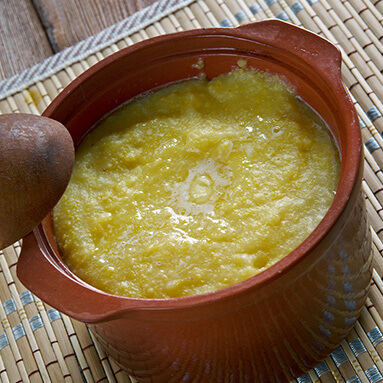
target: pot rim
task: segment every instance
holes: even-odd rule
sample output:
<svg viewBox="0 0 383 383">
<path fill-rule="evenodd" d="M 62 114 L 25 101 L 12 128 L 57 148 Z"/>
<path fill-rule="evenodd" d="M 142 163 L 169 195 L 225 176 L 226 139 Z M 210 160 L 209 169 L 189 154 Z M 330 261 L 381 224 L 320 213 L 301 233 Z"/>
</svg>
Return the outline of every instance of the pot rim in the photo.
<svg viewBox="0 0 383 383">
<path fill-rule="evenodd" d="M 361 176 L 362 153 L 362 143 L 358 118 L 352 100 L 342 82 L 341 75 L 341 55 L 338 49 L 327 40 L 307 30 L 279 20 L 268 19 L 248 24 L 235 28 L 213 28 L 189 30 L 152 38 L 145 40 L 123 49 L 107 57 L 86 71 L 70 83 L 52 102 L 44 112 L 42 116 L 51 117 L 54 113 L 55 109 L 84 81 L 102 70 L 107 66 L 121 57 L 170 39 L 178 39 L 191 38 L 199 36 L 220 36 L 241 39 L 250 39 L 266 44 L 272 45 L 268 36 L 271 28 L 275 33 L 274 39 L 278 40 L 278 33 L 287 33 L 294 34 L 303 39 L 309 38 L 311 42 L 315 42 L 315 48 L 309 47 L 304 51 L 303 47 L 282 47 L 290 54 L 295 54 L 310 62 L 321 74 L 325 78 L 332 90 L 342 101 L 341 108 L 345 117 L 345 122 L 349 125 L 347 147 L 341 161 L 341 173 L 336 195 L 330 208 L 315 230 L 296 248 L 278 262 L 256 275 L 246 280 L 219 290 L 197 295 L 176 298 L 156 299 L 133 298 L 111 295 L 95 288 L 80 280 L 70 272 L 63 262 L 54 262 L 46 260 L 53 267 L 65 278 L 69 279 L 83 292 L 88 291 L 92 296 L 113 302 L 114 309 L 107 312 L 101 312 L 93 315 L 89 313 L 78 315 L 72 311 L 69 315 L 85 320 L 100 321 L 131 310 L 154 309 L 164 310 L 169 309 L 182 309 L 194 306 L 200 306 L 214 301 L 230 299 L 239 295 L 250 289 L 257 289 L 274 281 L 304 260 L 310 251 L 314 249 L 329 232 L 336 223 L 346 208 Z M 313 52 L 309 49 L 317 49 L 321 47 L 325 51 L 319 54 L 326 57 L 328 67 L 323 68 L 323 60 L 313 59 Z M 34 237 L 44 236 L 44 227 L 41 223 L 34 231 Z M 57 302 L 60 311 L 66 312 L 66 308 Z M 35 242 L 31 246 L 41 246 L 41 242 Z M 49 299 L 41 298 L 54 306 Z M 25 279 L 25 273 L 22 274 L 21 280 Z M 332 70 L 327 70 L 330 65 Z"/>
</svg>

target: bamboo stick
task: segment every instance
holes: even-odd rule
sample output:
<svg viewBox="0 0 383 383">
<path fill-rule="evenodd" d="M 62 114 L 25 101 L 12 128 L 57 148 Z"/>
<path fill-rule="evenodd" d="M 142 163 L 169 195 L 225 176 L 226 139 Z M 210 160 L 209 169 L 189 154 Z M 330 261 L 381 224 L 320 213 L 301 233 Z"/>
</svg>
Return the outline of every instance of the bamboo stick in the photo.
<svg viewBox="0 0 383 383">
<path fill-rule="evenodd" d="M 99 358 L 94 344 L 87 329 L 86 325 L 75 320 L 71 320 L 74 329 L 80 344 L 82 350 L 85 356 L 93 376 L 96 382 L 106 378 L 105 372 L 102 366 L 101 362 Z"/>
<path fill-rule="evenodd" d="M 87 383 L 94 383 L 93 375 L 90 367 L 88 363 L 76 332 L 73 326 L 71 319 L 64 315 L 62 319 L 65 326 L 68 337 L 71 343 L 80 367 L 80 372 Z"/>
<path fill-rule="evenodd" d="M 27 340 L 32 347 L 25 350 L 25 355 L 24 359 L 26 363 L 31 364 L 36 353 L 42 358 L 35 358 L 40 370 L 43 372 L 43 379 L 45 382 L 48 378 L 47 373 L 51 379 L 60 382 L 64 382 L 67 371 L 65 364 L 58 361 L 63 362 L 62 358 L 58 358 L 53 349 L 41 315 L 43 313 L 34 305 L 29 305 L 23 306 L 16 287 L 16 283 L 13 277 L 9 267 L 14 267 L 16 258 L 11 246 L 2 252 L 7 256 L 8 260 L 4 257 L 0 257 L 0 262 L 8 289 L 9 298 L 14 306 L 14 311 L 9 312 L 8 318 L 13 327 L 21 322 L 23 329 L 23 333 L 26 337 L 20 337 L 20 340 Z M 4 289 L 1 294 L 5 294 Z M 34 363 L 31 368 L 34 369 Z"/>
<path fill-rule="evenodd" d="M 382 20 L 379 20 L 368 7 L 366 7 L 363 1 L 348 0 L 342 0 L 343 3 L 352 17 L 359 25 L 362 30 L 367 36 L 370 40 L 375 46 L 378 51 L 383 51 L 382 46 L 381 40 L 383 37 L 383 27 L 381 23 Z M 377 64 L 380 65 L 380 63 Z"/>
<path fill-rule="evenodd" d="M 314 370 L 319 378 L 321 383 L 331 383 L 336 382 L 336 381 L 326 361 L 327 360 L 324 360 L 315 367 Z"/>
<path fill-rule="evenodd" d="M 343 342 L 342 345 L 337 348 L 331 355 L 331 357 L 342 376 L 345 381 L 351 381 L 351 379 L 355 379 L 356 375 L 359 379 L 361 377 L 360 376 L 354 369 L 352 364 L 345 351 L 344 350 L 345 342 Z"/>
<path fill-rule="evenodd" d="M 354 328 L 351 332 L 346 338 L 351 350 L 356 358 L 361 369 L 364 373 L 365 378 L 362 378 L 368 383 L 369 381 L 367 376 L 370 372 L 374 372 L 380 375 L 380 380 L 383 380 L 383 376 L 381 376 L 381 373 L 369 354 L 365 344 L 361 339 L 358 334 Z"/>
<path fill-rule="evenodd" d="M 371 2 L 380 13 L 383 14 L 383 0 L 372 0 Z"/>
<path fill-rule="evenodd" d="M 268 18 L 268 17 L 265 13 L 262 8 L 257 1 L 249 0 L 245 0 L 246 5 L 248 6 L 250 11 L 255 19 L 256 20 L 262 20 Z"/>
</svg>

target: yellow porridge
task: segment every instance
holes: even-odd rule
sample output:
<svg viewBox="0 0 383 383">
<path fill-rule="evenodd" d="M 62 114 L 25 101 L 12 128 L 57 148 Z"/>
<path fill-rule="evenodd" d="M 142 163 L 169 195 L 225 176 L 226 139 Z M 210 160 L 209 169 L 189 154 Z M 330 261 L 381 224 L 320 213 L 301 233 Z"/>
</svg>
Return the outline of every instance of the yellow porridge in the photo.
<svg viewBox="0 0 383 383">
<path fill-rule="evenodd" d="M 340 163 L 338 151 L 326 126 L 278 77 L 255 71 L 239 69 L 219 76 L 210 81 L 199 79 L 187 81 L 135 99 L 106 118 L 84 139 L 77 152 L 73 175 L 67 190 L 54 211 L 54 226 L 58 244 L 70 269 L 82 279 L 97 288 L 113 294 L 144 298 L 165 298 L 199 294 L 223 288 L 247 279 L 275 263 L 299 245 L 316 227 L 331 205 L 339 179 Z"/>
</svg>

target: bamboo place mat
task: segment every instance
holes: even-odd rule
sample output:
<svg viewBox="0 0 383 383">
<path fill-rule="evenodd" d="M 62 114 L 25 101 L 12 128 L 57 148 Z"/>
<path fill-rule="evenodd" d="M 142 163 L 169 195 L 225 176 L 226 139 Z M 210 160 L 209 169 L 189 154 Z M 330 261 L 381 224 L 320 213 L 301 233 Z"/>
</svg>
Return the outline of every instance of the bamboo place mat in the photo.
<svg viewBox="0 0 383 383">
<path fill-rule="evenodd" d="M 22 112 L 40 114 L 60 91 L 79 74 L 111 53 L 141 40 L 161 34 L 201 27 L 233 27 L 252 21 L 268 18 L 278 18 L 306 28 L 328 39 L 338 46 L 343 56 L 343 79 L 350 92 L 359 115 L 365 150 L 365 177 L 363 183 L 372 232 L 375 267 L 371 289 L 360 319 L 340 347 L 310 372 L 299 378 L 297 382 L 322 382 L 375 383 L 383 381 L 383 285 L 381 277 L 383 273 L 383 178 L 383 115 L 383 0 L 219 0 L 169 1 L 161 0 L 153 6 L 96 36 L 57 55 L 23 73 L 0 83 L 0 113 Z M 94 340 L 84 324 L 75 321 L 47 306 L 23 287 L 18 280 L 15 273 L 21 243 L 17 243 L 0 252 L 0 300 L 0 378 L 2 382 L 135 382 L 110 359 Z"/>
</svg>

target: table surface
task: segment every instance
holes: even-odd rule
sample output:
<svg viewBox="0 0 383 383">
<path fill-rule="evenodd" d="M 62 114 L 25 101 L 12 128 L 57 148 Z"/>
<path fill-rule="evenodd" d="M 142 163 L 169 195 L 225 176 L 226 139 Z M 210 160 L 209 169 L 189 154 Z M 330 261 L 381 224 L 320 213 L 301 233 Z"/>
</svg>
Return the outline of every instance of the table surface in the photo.
<svg viewBox="0 0 383 383">
<path fill-rule="evenodd" d="M 10 77 L 42 61 L 53 54 L 86 38 L 127 17 L 137 11 L 154 3 L 157 0 L 0 0 L 0 80 Z"/>
</svg>

